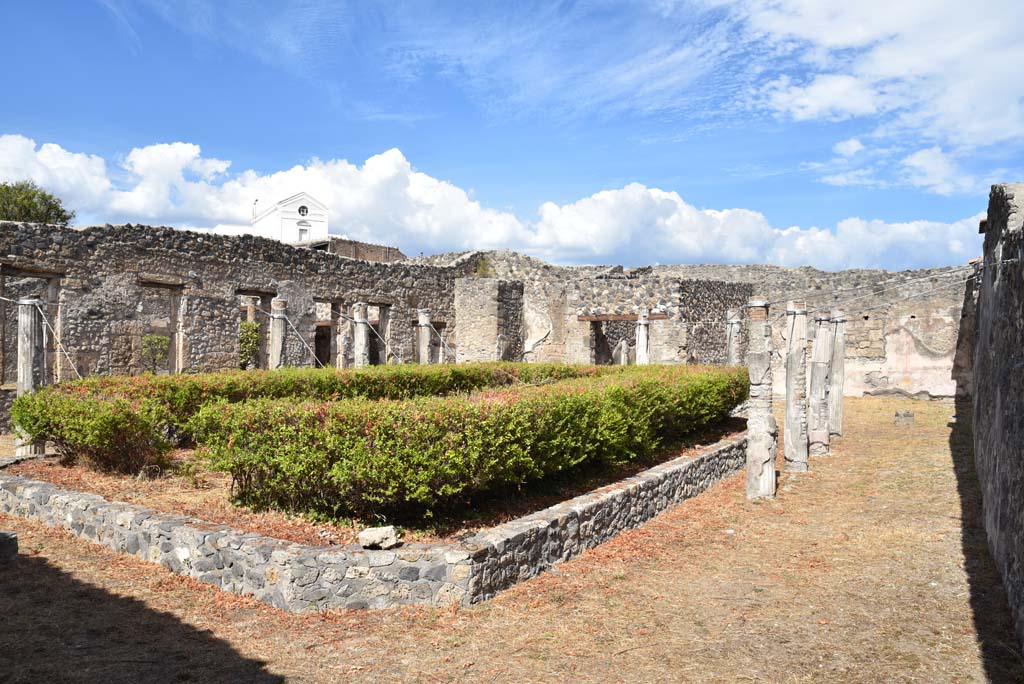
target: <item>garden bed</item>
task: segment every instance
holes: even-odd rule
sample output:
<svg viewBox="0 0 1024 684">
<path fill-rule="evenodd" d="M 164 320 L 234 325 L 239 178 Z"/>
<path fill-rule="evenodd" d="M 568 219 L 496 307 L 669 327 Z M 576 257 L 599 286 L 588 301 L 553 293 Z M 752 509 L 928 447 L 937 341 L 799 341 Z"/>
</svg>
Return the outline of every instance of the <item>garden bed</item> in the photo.
<svg viewBox="0 0 1024 684">
<path fill-rule="evenodd" d="M 309 387 L 356 382 L 338 371 L 265 374 L 252 381 L 232 373 L 223 377 L 88 381 L 60 386 L 19 398 L 12 413 L 33 439 L 56 444 L 63 464 L 41 461 L 0 472 L 0 509 L 68 528 L 76 534 L 234 592 L 246 593 L 288 610 L 382 607 L 406 603 L 474 603 L 640 524 L 682 500 L 695 496 L 744 465 L 747 442 L 727 416 L 748 394 L 746 370 L 739 368 L 666 366 L 611 369 L 490 365 L 479 367 L 387 371 L 372 381 L 359 375 L 368 396 L 332 393 L 326 400 Z M 357 530 L 386 522 L 407 528 L 402 545 L 394 550 L 365 549 L 351 542 Z M 458 391 L 451 378 L 502 378 L 475 392 Z M 410 382 L 421 389 L 447 387 L 453 393 L 404 396 Z M 195 441 L 195 451 L 170 451 L 171 442 Z M 265 394 L 227 390 L 241 385 Z M 288 386 L 295 396 L 278 396 Z"/>
<path fill-rule="evenodd" d="M 230 476 L 204 467 L 192 450 L 178 450 L 172 454 L 172 469 L 142 477 L 112 472 L 99 472 L 82 464 L 62 465 L 58 456 L 20 462 L 5 469 L 5 473 L 50 483 L 60 488 L 99 495 L 108 500 L 141 505 L 159 512 L 187 516 L 249 532 L 306 545 L 343 545 L 355 543 L 359 530 L 383 523 L 378 519 L 353 519 L 342 521 L 315 521 L 300 515 L 271 510 L 260 511 L 232 502 Z M 532 513 L 634 475 L 643 470 L 673 459 L 691 457 L 720 440 L 735 440 L 746 429 L 743 419 L 731 418 L 700 431 L 680 444 L 636 461 L 614 467 L 585 467 L 524 487 L 509 487 L 485 493 L 461 507 L 443 512 L 428 520 L 398 521 L 405 543 L 450 543 L 480 531 Z"/>
</svg>

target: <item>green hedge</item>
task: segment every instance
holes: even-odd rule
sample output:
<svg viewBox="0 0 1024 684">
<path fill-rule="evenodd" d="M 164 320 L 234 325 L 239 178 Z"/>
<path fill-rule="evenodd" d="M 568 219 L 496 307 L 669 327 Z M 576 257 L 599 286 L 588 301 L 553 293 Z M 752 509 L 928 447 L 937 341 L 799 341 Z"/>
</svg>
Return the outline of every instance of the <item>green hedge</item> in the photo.
<svg viewBox="0 0 1024 684">
<path fill-rule="evenodd" d="M 344 399 L 399 399 L 467 393 L 490 387 L 540 383 L 619 372 L 616 368 L 554 364 L 484 363 L 480 364 L 380 366 L 356 370 L 316 369 L 284 369 L 272 371 L 230 371 L 202 374 L 119 376 L 96 376 L 51 387 L 17 398 L 11 410 L 12 421 L 34 439 L 54 442 L 66 459 L 80 458 L 100 469 L 136 472 L 143 465 L 157 460 L 177 443 L 189 443 L 191 436 L 187 427 L 193 416 L 205 405 L 214 402 L 240 402 L 257 398 L 330 401 Z"/>
<path fill-rule="evenodd" d="M 468 397 L 422 398 L 400 401 L 287 402 L 267 400 L 207 405 L 195 417 L 190 426 L 215 468 L 231 473 L 237 497 L 245 504 L 331 516 L 386 511 L 400 513 L 429 510 L 492 487 L 539 478 L 591 461 L 618 463 L 633 460 L 723 417 L 746 397 L 748 383 L 745 368 L 633 367 L 623 373 L 587 380 L 568 380 L 544 386 L 489 390 Z"/>
</svg>

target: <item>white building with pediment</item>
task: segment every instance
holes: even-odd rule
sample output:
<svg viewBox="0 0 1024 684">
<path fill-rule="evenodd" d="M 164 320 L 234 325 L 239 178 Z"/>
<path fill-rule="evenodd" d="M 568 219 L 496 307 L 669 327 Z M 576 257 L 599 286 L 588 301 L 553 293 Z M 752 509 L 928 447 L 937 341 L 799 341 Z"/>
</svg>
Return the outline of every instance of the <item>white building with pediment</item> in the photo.
<svg viewBox="0 0 1024 684">
<path fill-rule="evenodd" d="M 328 208 L 306 192 L 301 192 L 267 207 L 260 207 L 258 200 L 254 204 L 252 220 L 250 226 L 230 225 L 218 225 L 212 230 L 216 233 L 230 235 L 251 234 L 292 244 L 299 244 L 328 240 Z"/>
</svg>

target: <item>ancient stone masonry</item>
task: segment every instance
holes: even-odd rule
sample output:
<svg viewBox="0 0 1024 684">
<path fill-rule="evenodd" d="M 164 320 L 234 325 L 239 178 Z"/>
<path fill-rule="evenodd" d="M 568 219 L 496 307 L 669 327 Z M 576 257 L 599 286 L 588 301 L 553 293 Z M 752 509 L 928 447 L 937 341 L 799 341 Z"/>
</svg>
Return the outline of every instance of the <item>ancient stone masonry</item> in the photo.
<svg viewBox="0 0 1024 684">
<path fill-rule="evenodd" d="M 1024 518 L 1024 353 L 1024 184 L 993 185 L 984 232 L 984 262 L 981 270 L 973 346 L 973 435 L 977 473 L 982 491 L 985 528 L 993 558 L 1000 571 L 1016 621 L 1018 638 L 1024 643 Z M 968 430 L 965 402 L 958 401 L 955 430 Z"/>
<path fill-rule="evenodd" d="M 317 547 L 300 545 L 176 515 L 162 514 L 140 506 L 107 501 L 96 495 L 59 489 L 51 484 L 0 473 L 0 511 L 39 520 L 115 550 L 135 556 L 234 593 L 247 594 L 276 607 L 296 611 L 347 608 L 377 608 L 414 603 L 439 605 L 468 604 L 485 600 L 508 587 L 641 524 L 675 504 L 699 494 L 742 467 L 747 453 L 745 436 L 706 447 L 696 456 L 680 457 L 593 492 L 487 530 L 453 544 L 407 544 L 390 550 L 370 550 L 355 546 Z M 8 458 L 0 467 L 18 461 Z"/>
<path fill-rule="evenodd" d="M 846 312 L 845 339 L 845 376 L 844 391 L 846 395 L 901 393 L 929 397 L 950 397 L 965 384 L 954 381 L 953 375 L 969 374 L 969 368 L 959 350 L 958 339 L 962 315 L 971 311 L 963 306 L 971 272 L 966 266 L 949 267 L 897 272 L 858 269 L 828 272 L 807 267 L 787 268 L 768 265 L 661 265 L 643 269 L 655 276 L 747 283 L 755 283 L 758 293 L 778 306 L 790 299 L 804 299 L 812 322 L 815 315 L 828 313 L 836 307 Z M 774 377 L 776 394 L 783 394 L 785 385 L 785 366 L 783 357 L 775 358 Z M 777 349 L 783 347 L 785 317 L 774 317 L 773 326 Z"/>
<path fill-rule="evenodd" d="M 438 328 L 454 320 L 454 281 L 460 269 L 398 262 L 391 264 L 368 263 L 251 236 L 234 237 L 141 226 L 102 226 L 80 229 L 0 222 L 0 296 L 10 299 L 27 296 L 39 296 L 72 360 L 57 352 L 52 335 L 46 334 L 44 382 L 76 377 L 71 364 L 82 374 L 130 374 L 142 371 L 141 338 L 149 333 L 171 337 L 171 351 L 163 371 L 205 371 L 236 368 L 239 363 L 239 324 L 246 306 L 255 301 L 265 349 L 270 348 L 271 300 L 277 298 L 286 303 L 281 364 L 312 366 L 319 310 L 335 311 L 334 326 L 349 329 L 352 304 L 368 302 L 376 332 L 386 339 L 390 362 L 413 359 L 418 308 L 428 305 Z M 13 388 L 16 359 L 16 305 L 1 301 L 0 318 L 4 323 L 0 365 L 4 373 L 0 408 L 7 408 Z M 334 354 L 350 356 L 353 350 L 331 345 Z M 351 333 L 339 329 L 339 339 Z"/>
<path fill-rule="evenodd" d="M 897 391 L 952 396 L 955 381 L 970 375 L 966 337 L 957 338 L 957 324 L 973 310 L 965 305 L 962 274 L 946 269 L 900 273 L 857 271 L 838 273 L 756 266 L 558 267 L 511 251 L 477 252 L 377 263 L 249 236 L 227 236 L 140 226 L 103 226 L 77 229 L 0 222 L 0 428 L 4 428 L 17 377 L 17 299 L 37 297 L 54 330 L 44 327 L 40 363 L 42 383 L 92 374 L 132 374 L 144 371 L 141 338 L 156 334 L 170 339 L 170 352 L 157 372 L 195 372 L 236 368 L 239 363 L 239 322 L 247 318 L 260 324 L 259 366 L 281 365 L 350 367 L 359 364 L 409 363 L 422 357 L 419 308 L 431 312 L 429 362 L 506 359 L 582 363 L 637 363 L 637 319 L 647 310 L 646 361 L 653 363 L 726 363 L 731 333 L 736 361 L 746 356 L 742 315 L 730 320 L 729 311 L 742 312 L 755 287 L 774 301 L 798 291 L 812 313 L 829 309 L 855 291 L 872 303 L 884 294 L 903 301 L 862 315 L 846 308 L 846 393 Z M 776 393 L 783 392 L 785 370 L 781 354 L 772 360 Z M 773 317 L 774 347 L 782 348 L 784 317 Z M 356 303 L 366 304 L 366 323 L 353 321 Z M 389 248 L 371 258 L 398 258 Z M 62 341 L 69 354 L 58 353 L 55 337 Z"/>
<path fill-rule="evenodd" d="M 471 281 L 521 282 L 522 286 L 522 359 L 529 361 L 562 361 L 580 363 L 611 363 L 622 356 L 622 348 L 628 348 L 629 363 L 636 360 L 636 321 L 644 307 L 649 313 L 647 348 L 649 363 L 725 363 L 727 308 L 739 309 L 752 293 L 751 284 L 657 276 L 642 268 L 628 274 L 620 267 L 558 267 L 514 252 L 496 251 L 416 258 L 411 262 L 460 268 L 467 275 L 465 288 L 484 288 L 474 294 L 464 291 L 465 300 L 489 312 L 497 305 L 486 298 L 498 296 L 494 286 L 483 283 L 474 286 Z M 491 316 L 471 311 L 460 319 L 458 338 L 465 342 L 464 330 L 480 317 Z M 481 351 L 489 348 L 490 333 L 472 333 L 474 341 L 478 334 L 488 337 L 473 343 Z M 476 352 L 467 358 L 481 359 Z"/>
</svg>

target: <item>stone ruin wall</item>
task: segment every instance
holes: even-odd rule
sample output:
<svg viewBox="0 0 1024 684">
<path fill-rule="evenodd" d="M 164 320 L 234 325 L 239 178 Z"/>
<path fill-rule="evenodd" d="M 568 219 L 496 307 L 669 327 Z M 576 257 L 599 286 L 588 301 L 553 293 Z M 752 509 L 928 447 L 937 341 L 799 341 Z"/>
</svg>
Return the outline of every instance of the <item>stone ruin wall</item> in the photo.
<svg viewBox="0 0 1024 684">
<path fill-rule="evenodd" d="M 406 256 L 398 247 L 362 242 L 335 236 L 330 236 L 325 246 L 327 252 L 340 256 L 352 259 L 383 263 L 388 263 L 406 260 Z"/>
<path fill-rule="evenodd" d="M 809 326 L 812 330 L 815 311 L 825 314 L 838 305 L 846 317 L 845 395 L 900 393 L 930 397 L 950 397 L 969 390 L 968 350 L 958 348 L 962 315 L 972 316 L 973 287 L 968 279 L 971 271 L 960 266 L 896 272 L 859 269 L 831 272 L 808 268 L 786 268 L 767 265 L 665 265 L 636 270 L 657 275 L 691 278 L 699 282 L 711 277 L 724 281 L 753 283 L 754 295 L 772 302 L 770 318 L 773 322 L 773 372 L 775 393 L 783 394 L 785 385 L 784 351 L 785 303 L 788 299 L 804 299 L 809 311 Z"/>
<path fill-rule="evenodd" d="M 239 324 L 242 317 L 242 296 L 256 296 L 260 310 L 256 318 L 268 337 L 270 301 L 275 296 L 287 300 L 287 315 L 294 327 L 286 327 L 285 364 L 301 366 L 313 365 L 312 349 L 318 320 L 326 310 L 339 325 L 338 311 L 349 315 L 352 303 L 364 300 L 377 308 L 380 328 L 395 361 L 413 359 L 417 308 L 429 307 L 438 326 L 454 321 L 453 283 L 457 270 L 398 262 L 393 264 L 368 263 L 251 236 L 227 236 L 139 226 L 103 226 L 78 229 L 0 222 L 0 277 L 9 299 L 41 292 L 73 364 L 81 374 L 135 374 L 145 369 L 140 352 L 144 334 L 161 334 L 171 338 L 170 358 L 164 370 L 194 372 L 238 368 L 239 358 Z M 0 300 L 0 320 L 4 321 L 0 365 L 4 370 L 4 394 L 11 394 L 16 332 L 17 306 Z M 49 379 L 66 380 L 76 376 L 67 357 L 53 350 L 51 341 Z M 352 355 L 332 341 L 336 362 Z M 0 407 L 11 399 L 5 395 Z M 339 331 L 349 326 L 341 321 Z"/>
<path fill-rule="evenodd" d="M 630 273 L 619 267 L 560 267 L 508 250 L 421 257 L 411 262 L 455 267 L 467 275 L 467 280 L 495 280 L 522 283 L 522 358 L 527 361 L 585 363 L 606 359 L 608 349 L 599 349 L 600 343 L 611 350 L 624 338 L 630 346 L 630 358 L 635 357 L 635 323 L 631 321 L 580 321 L 581 316 L 612 318 L 625 315 L 636 315 L 642 307 L 665 314 L 667 319 L 651 320 L 649 344 L 651 363 L 721 363 L 725 357 L 725 314 L 728 309 L 742 307 L 753 293 L 750 284 L 720 282 L 711 277 L 701 280 L 654 276 L 644 272 Z"/>
<path fill-rule="evenodd" d="M 156 333 L 171 338 L 171 353 L 160 372 L 191 372 L 235 368 L 238 364 L 238 323 L 245 315 L 245 298 L 254 296 L 263 333 L 260 366 L 267 366 L 270 299 L 282 297 L 288 305 L 284 364 L 312 366 L 318 328 L 328 327 L 331 365 L 352 364 L 352 327 L 340 318 L 357 301 L 369 302 L 375 333 L 371 333 L 374 363 L 416 361 L 417 308 L 427 308 L 445 343 L 437 342 L 437 355 L 445 360 L 514 360 L 583 363 L 603 360 L 623 338 L 635 359 L 635 324 L 629 320 L 644 306 L 657 315 L 650 323 L 651 363 L 721 363 L 725 357 L 725 312 L 740 308 L 754 295 L 780 301 L 774 307 L 776 350 L 784 349 L 782 312 L 785 298 L 804 296 L 810 308 L 826 308 L 851 296 L 899 284 L 878 298 L 899 299 L 957 281 L 946 268 L 896 273 L 859 270 L 834 273 L 767 266 L 656 266 L 628 270 L 614 266 L 560 267 L 511 251 L 467 252 L 376 264 L 250 236 L 226 236 L 141 226 L 104 226 L 79 229 L 0 223 L 0 286 L 9 298 L 39 296 L 80 373 L 134 374 L 146 370 L 140 354 L 142 336 Z M 960 285 L 859 316 L 857 310 L 847 311 L 847 393 L 899 391 L 949 396 L 955 393 L 958 368 L 962 388 L 969 388 L 969 347 L 957 348 L 962 311 L 970 311 L 971 291 Z M 0 420 L 4 420 L 14 388 L 17 306 L 0 301 Z M 49 341 L 43 376 L 60 379 L 75 377 L 70 363 Z M 781 354 L 776 354 L 777 389 L 785 385 Z"/>
<path fill-rule="evenodd" d="M 984 266 L 981 272 L 974 334 L 973 375 L 973 435 L 976 469 L 982 492 L 984 524 L 992 556 L 1002 576 L 1011 609 L 1015 617 L 1018 639 L 1024 642 L 1024 466 L 1024 261 L 1024 183 L 992 186 L 984 242 Z"/>
</svg>

